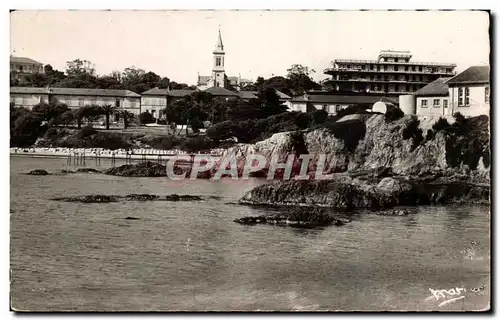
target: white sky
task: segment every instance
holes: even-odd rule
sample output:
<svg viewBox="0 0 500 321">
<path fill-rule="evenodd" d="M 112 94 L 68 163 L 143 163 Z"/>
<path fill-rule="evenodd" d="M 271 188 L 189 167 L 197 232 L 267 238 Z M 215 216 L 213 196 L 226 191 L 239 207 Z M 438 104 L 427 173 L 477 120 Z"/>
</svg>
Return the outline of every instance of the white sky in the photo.
<svg viewBox="0 0 500 321">
<path fill-rule="evenodd" d="M 296 62 L 317 70 L 313 77 L 316 81 L 329 77 L 321 72 L 336 58 L 375 59 L 381 49 L 410 50 L 413 55 L 412 61 L 456 62 L 458 72 L 472 65 L 489 64 L 489 18 L 487 13 L 464 11 L 285 11 L 79 11 L 17 11 L 11 12 L 11 54 L 31 58 L 63 71 L 66 61 L 78 58 L 93 61 L 98 74 L 107 74 L 114 70 L 121 70 L 132 65 L 168 77 L 174 81 L 195 84 L 198 71 L 202 75 L 210 75 L 212 67 L 212 53 L 217 37 L 217 27 L 220 23 L 226 55 L 225 63 L 226 73 L 230 76 L 237 76 L 240 72 L 242 77 L 254 80 L 259 76 L 285 75 L 288 67 Z"/>
</svg>

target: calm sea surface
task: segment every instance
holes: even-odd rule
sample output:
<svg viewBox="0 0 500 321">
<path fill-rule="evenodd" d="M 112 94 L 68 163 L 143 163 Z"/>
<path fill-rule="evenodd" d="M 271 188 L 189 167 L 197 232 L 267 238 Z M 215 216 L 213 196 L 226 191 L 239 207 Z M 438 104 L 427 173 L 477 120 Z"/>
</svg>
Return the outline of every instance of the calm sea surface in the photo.
<svg viewBox="0 0 500 321">
<path fill-rule="evenodd" d="M 315 229 L 299 229 L 269 226 L 243 226 L 232 222 L 237 217 L 264 214 L 264 210 L 229 204 L 263 181 L 172 181 L 165 178 L 125 178 L 91 174 L 36 176 L 22 175 L 28 171 L 39 168 L 52 172 L 67 168 L 66 159 L 33 158 L 11 156 L 11 163 L 11 224 L 11 306 L 18 310 L 126 311 L 205 310 L 215 311 L 230 310 L 460 310 L 484 309 L 488 307 L 490 294 L 489 263 L 490 213 L 488 207 L 474 206 L 422 207 L 414 214 L 404 217 L 383 217 L 364 212 L 357 213 L 346 226 Z M 122 195 L 133 193 L 214 195 L 223 199 L 194 202 L 124 202 L 105 204 L 83 204 L 52 201 L 54 197 L 87 195 L 96 193 Z M 434 299 L 430 290 L 452 289 L 457 287 L 467 289 L 459 295 L 448 294 L 446 299 Z M 102 161 L 100 167 L 87 160 L 87 167 L 109 168 L 109 161 Z M 464 298 L 439 306 L 444 300 L 464 296 Z M 141 220 L 124 220 L 129 215 Z"/>
</svg>

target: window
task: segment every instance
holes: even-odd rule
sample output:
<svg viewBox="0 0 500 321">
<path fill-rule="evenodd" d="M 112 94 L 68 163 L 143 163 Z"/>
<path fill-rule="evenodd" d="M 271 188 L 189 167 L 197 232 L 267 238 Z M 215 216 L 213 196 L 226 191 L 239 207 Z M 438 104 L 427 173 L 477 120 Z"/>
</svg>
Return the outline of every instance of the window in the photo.
<svg viewBox="0 0 500 321">
<path fill-rule="evenodd" d="M 443 106 L 444 108 L 448 108 L 448 101 L 449 100 L 445 99 L 443 101 Z"/>
<path fill-rule="evenodd" d="M 335 112 L 339 112 L 342 108 L 341 109 L 341 105 L 335 105 Z"/>
<path fill-rule="evenodd" d="M 322 110 L 324 111 L 328 111 L 328 106 L 329 105 L 325 104 L 322 106 Z"/>
<path fill-rule="evenodd" d="M 84 105 L 84 99 L 82 98 L 78 98 L 78 106 L 83 107 Z"/>
<path fill-rule="evenodd" d="M 120 107 L 120 99 L 115 99 L 115 107 Z"/>
<path fill-rule="evenodd" d="M 372 63 L 370 66 L 370 70 L 374 70 L 374 66 Z"/>
<path fill-rule="evenodd" d="M 398 58 L 395 58 L 395 62 L 398 62 Z"/>
<path fill-rule="evenodd" d="M 419 71 L 422 71 L 423 69 L 423 67 L 421 66 L 419 66 Z"/>
<path fill-rule="evenodd" d="M 469 87 L 459 87 L 458 90 L 458 106 L 469 106 L 470 100 L 469 95 L 470 97 L 470 91 Z"/>
<path fill-rule="evenodd" d="M 416 66 L 412 66 L 412 71 L 416 71 Z"/>
<path fill-rule="evenodd" d="M 380 71 L 380 66 L 378 64 L 376 69 L 378 70 L 376 71 Z"/>
<path fill-rule="evenodd" d="M 433 102 L 433 106 L 435 107 L 439 107 L 440 105 L 440 99 L 434 99 Z"/>
<path fill-rule="evenodd" d="M 464 91 L 462 87 L 459 87 L 458 90 L 458 106 L 463 106 L 464 96 Z"/>
<path fill-rule="evenodd" d="M 487 86 L 485 88 L 485 103 L 489 103 L 490 99 L 490 88 L 491 87 Z"/>
<path fill-rule="evenodd" d="M 394 71 L 398 71 L 398 66 L 396 66 L 398 65 L 394 66 Z"/>
<path fill-rule="evenodd" d="M 409 70 L 409 66 L 405 66 L 405 71 L 408 71 Z"/>
<path fill-rule="evenodd" d="M 421 108 L 427 108 L 427 100 L 425 99 L 424 98 L 421 102 Z"/>
</svg>

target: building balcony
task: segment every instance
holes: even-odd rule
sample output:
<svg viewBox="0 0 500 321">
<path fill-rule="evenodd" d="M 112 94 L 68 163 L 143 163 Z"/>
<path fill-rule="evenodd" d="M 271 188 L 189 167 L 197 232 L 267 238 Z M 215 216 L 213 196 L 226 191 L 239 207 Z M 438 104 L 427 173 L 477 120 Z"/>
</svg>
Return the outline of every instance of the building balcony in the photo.
<svg viewBox="0 0 500 321">
<path fill-rule="evenodd" d="M 396 62 L 394 61 L 390 61 L 368 60 L 344 59 L 336 59 L 330 63 L 332 66 L 336 64 L 344 64 L 348 63 L 353 64 L 362 64 L 385 65 L 406 65 L 413 66 L 411 65 L 420 66 L 425 66 L 442 67 L 455 68 L 456 64 L 452 63 L 432 62 L 414 62 L 408 61 L 410 62 L 400 61 Z"/>
<path fill-rule="evenodd" d="M 397 83 L 418 84 L 427 84 L 431 82 L 431 80 L 398 80 L 394 79 L 390 80 L 378 79 L 380 80 L 372 79 L 358 78 L 356 79 L 350 78 L 348 79 L 331 79 L 326 81 L 329 82 L 354 82 L 381 83 Z"/>
<path fill-rule="evenodd" d="M 325 74 L 348 73 L 380 73 L 385 74 L 389 73 L 406 74 L 421 74 L 434 75 L 453 76 L 457 75 L 455 71 L 450 72 L 448 71 L 430 71 L 424 70 L 420 71 L 416 70 L 417 71 L 409 70 L 373 70 L 354 68 L 342 68 L 336 67 L 334 68 L 328 68 L 323 70 Z"/>
</svg>

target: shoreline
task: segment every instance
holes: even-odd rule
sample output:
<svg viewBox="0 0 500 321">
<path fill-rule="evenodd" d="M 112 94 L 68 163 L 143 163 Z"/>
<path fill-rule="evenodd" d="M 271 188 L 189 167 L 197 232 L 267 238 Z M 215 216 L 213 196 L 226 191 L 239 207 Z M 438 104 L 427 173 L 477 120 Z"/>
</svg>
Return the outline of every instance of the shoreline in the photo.
<svg viewBox="0 0 500 321">
<path fill-rule="evenodd" d="M 211 153 L 188 153 L 178 150 L 165 150 L 143 149 L 136 149 L 131 151 L 121 150 L 114 151 L 96 148 L 42 148 L 14 148 L 10 147 L 10 156 L 25 157 L 53 158 L 84 157 L 90 159 L 100 158 L 111 159 L 128 159 L 141 161 L 158 161 L 158 159 L 165 160 L 177 157 L 192 157 L 198 155 L 204 155 L 219 158 L 223 154 L 219 151 L 214 151 Z"/>
</svg>

